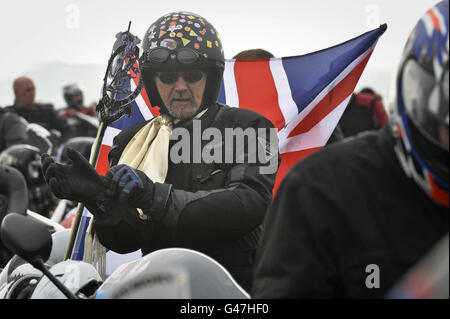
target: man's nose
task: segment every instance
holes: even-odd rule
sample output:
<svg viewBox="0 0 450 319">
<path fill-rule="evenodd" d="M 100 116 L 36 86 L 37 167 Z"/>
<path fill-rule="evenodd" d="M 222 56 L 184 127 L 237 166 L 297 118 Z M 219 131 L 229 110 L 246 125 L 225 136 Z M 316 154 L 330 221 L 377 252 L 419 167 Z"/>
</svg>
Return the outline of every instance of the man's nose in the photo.
<svg viewBox="0 0 450 319">
<path fill-rule="evenodd" d="M 188 89 L 187 84 L 185 80 L 182 76 L 178 76 L 178 78 L 176 82 L 175 83 L 175 90 L 178 91 L 184 91 Z"/>
</svg>

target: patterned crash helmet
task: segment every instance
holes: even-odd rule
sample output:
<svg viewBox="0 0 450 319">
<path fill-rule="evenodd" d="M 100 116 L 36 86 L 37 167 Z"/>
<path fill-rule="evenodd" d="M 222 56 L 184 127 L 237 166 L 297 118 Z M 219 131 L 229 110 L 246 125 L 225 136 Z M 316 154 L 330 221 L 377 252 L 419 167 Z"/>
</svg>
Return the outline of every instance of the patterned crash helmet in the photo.
<svg viewBox="0 0 450 319">
<path fill-rule="evenodd" d="M 449 0 L 439 3 L 427 11 L 425 15 L 419 20 L 408 39 L 404 50 L 396 77 L 395 89 L 391 107 L 392 112 L 391 127 L 397 142 L 395 148 L 396 153 L 407 175 L 412 178 L 422 189 L 438 203 L 445 206 L 449 206 L 449 167 L 448 163 L 449 147 Z"/>
<path fill-rule="evenodd" d="M 218 31 L 206 19 L 194 13 L 188 12 L 174 12 L 162 16 L 150 25 L 143 39 L 142 52 L 139 62 L 145 87 L 149 97 L 150 103 L 154 106 L 160 106 L 160 113 L 168 113 L 158 93 L 154 80 L 155 72 L 168 71 L 177 71 L 199 69 L 207 73 L 208 78 L 202 101 L 202 107 L 197 111 L 199 112 L 216 102 L 219 94 L 224 67 L 224 52 Z"/>
</svg>

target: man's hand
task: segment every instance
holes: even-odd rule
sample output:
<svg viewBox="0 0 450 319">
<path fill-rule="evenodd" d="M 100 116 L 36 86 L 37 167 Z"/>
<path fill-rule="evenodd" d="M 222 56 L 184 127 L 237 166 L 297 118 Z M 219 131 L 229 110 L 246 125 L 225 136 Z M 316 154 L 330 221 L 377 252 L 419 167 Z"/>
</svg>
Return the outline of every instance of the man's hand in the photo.
<svg viewBox="0 0 450 319">
<path fill-rule="evenodd" d="M 118 198 L 119 203 L 125 204 L 134 208 L 139 208 L 143 210 L 144 214 L 148 216 L 153 221 L 160 221 L 164 217 L 166 205 L 171 191 L 172 185 L 169 184 L 155 183 L 143 172 L 133 168 L 124 164 L 120 164 L 109 169 L 105 176 L 110 182 L 110 186 L 111 192 L 115 194 L 114 196 Z"/>
<path fill-rule="evenodd" d="M 106 178 L 111 181 L 111 186 L 112 192 L 118 195 L 119 203 L 125 203 L 134 204 L 134 207 L 141 208 L 150 206 L 152 199 L 154 188 L 154 182 L 142 172 L 124 164 L 120 164 L 109 169 L 106 174 Z"/>
<path fill-rule="evenodd" d="M 42 165 L 42 169 L 46 182 L 50 187 L 55 196 L 61 199 L 67 199 L 84 203 L 102 201 L 113 194 L 108 190 L 109 182 L 105 177 L 98 174 L 89 162 L 78 152 L 72 149 L 68 148 L 67 155 L 71 162 L 70 164 L 61 164 L 55 163 L 53 159 L 47 154 L 43 154 L 41 158 Z"/>
</svg>

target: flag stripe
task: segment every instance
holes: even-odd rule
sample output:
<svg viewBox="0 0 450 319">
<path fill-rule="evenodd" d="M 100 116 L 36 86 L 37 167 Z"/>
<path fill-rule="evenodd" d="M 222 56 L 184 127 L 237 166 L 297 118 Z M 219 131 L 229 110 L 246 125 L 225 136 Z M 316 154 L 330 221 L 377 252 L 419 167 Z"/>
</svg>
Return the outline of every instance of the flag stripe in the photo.
<svg viewBox="0 0 450 319">
<path fill-rule="evenodd" d="M 234 72 L 234 67 L 235 63 L 234 60 L 227 60 L 224 72 L 223 79 L 223 84 L 222 89 L 223 87 L 225 99 L 223 103 L 233 107 L 239 107 L 239 101 L 236 84 Z"/>
<path fill-rule="evenodd" d="M 276 176 L 275 183 L 273 191 L 275 194 L 281 184 L 282 181 L 292 166 L 303 159 L 316 151 L 321 149 L 323 147 L 319 147 L 315 148 L 312 148 L 294 152 L 290 152 L 282 154 L 280 154 L 281 162 Z"/>
<path fill-rule="evenodd" d="M 448 24 L 446 22 L 445 18 L 441 12 L 441 11 L 436 8 L 432 8 L 432 10 L 438 21 L 438 30 L 440 30 L 442 35 L 446 35 L 448 31 L 447 32 L 447 28 Z"/>
<path fill-rule="evenodd" d="M 90 219 L 92 215 L 87 209 L 88 208 L 84 208 L 82 215 L 80 219 L 80 223 L 78 228 L 73 248 L 70 259 L 77 260 L 81 260 L 83 259 L 84 249 L 84 241 L 87 228 L 89 224 Z"/>
<path fill-rule="evenodd" d="M 239 100 L 239 107 L 249 109 L 259 113 L 263 115 L 273 123 L 276 128 L 281 129 L 285 124 L 284 117 L 278 105 L 278 92 L 271 72 L 269 59 L 264 60 L 237 60 L 234 65 L 235 82 L 237 83 L 237 89 Z"/>
<path fill-rule="evenodd" d="M 144 118 L 148 120 L 159 115 L 159 108 L 156 106 L 152 106 L 149 100 L 145 87 L 143 87 L 140 94 L 139 95 L 136 99 L 137 103 L 143 105 L 138 107 L 144 114 Z M 132 89 L 133 90 L 135 89 L 137 85 L 139 80 L 140 74 L 137 78 L 133 78 Z M 152 114 L 148 114 L 145 108 L 149 110 Z"/>
<path fill-rule="evenodd" d="M 434 29 L 439 30 L 440 30 L 440 24 L 438 19 L 435 13 L 431 8 L 430 10 L 427 11 L 429 12 L 427 12 L 430 17 L 434 27 Z"/>
<path fill-rule="evenodd" d="M 136 103 L 136 104 L 145 120 L 148 120 L 154 117 L 153 113 L 151 111 L 151 105 L 149 101 L 145 101 L 144 99 L 144 95 L 140 93 L 132 103 Z M 137 81 L 137 79 L 133 79 L 133 81 L 131 81 L 131 89 L 133 92 L 136 88 L 136 84 L 135 81 Z M 145 93 L 145 97 L 148 99 L 147 95 Z"/>
<path fill-rule="evenodd" d="M 113 144 L 113 140 L 115 137 L 117 135 L 122 131 L 113 127 L 108 126 L 105 130 L 104 135 L 102 142 L 102 144 L 109 146 L 112 146 Z"/>
<path fill-rule="evenodd" d="M 280 143 L 279 150 L 281 154 L 288 152 L 293 152 L 311 148 L 323 147 L 329 139 L 341 117 L 351 97 L 351 92 L 350 95 L 328 114 L 323 119 L 307 132 L 288 137 L 283 139 L 283 143 Z M 300 122 L 294 130 L 298 129 L 300 131 L 302 130 L 303 122 Z"/>
<path fill-rule="evenodd" d="M 108 154 L 111 148 L 111 146 L 105 145 L 101 145 L 98 157 L 98 159 L 96 167 L 96 171 L 101 175 L 105 175 L 109 168 Z"/>
<path fill-rule="evenodd" d="M 332 90 L 316 105 L 311 110 L 302 121 L 302 125 L 291 131 L 289 137 L 297 134 L 301 134 L 308 131 L 318 123 L 323 118 L 352 93 L 371 55 L 372 54 L 367 54 L 364 59 L 352 69 L 350 73 L 343 78 L 340 82 L 336 83 Z"/>
<path fill-rule="evenodd" d="M 292 97 L 292 94 L 288 79 L 282 62 L 282 58 L 274 58 L 270 60 L 270 67 L 271 71 L 278 94 L 278 104 L 283 115 L 284 123 L 287 123 L 298 114 L 298 109 L 296 104 Z"/>
<path fill-rule="evenodd" d="M 145 119 L 144 117 L 141 113 L 139 109 L 139 108 L 135 102 L 131 102 L 132 108 L 132 116 L 130 119 L 129 117 L 125 115 L 116 121 L 110 124 L 109 125 L 109 126 L 117 129 L 122 130 L 132 125 L 146 120 Z"/>
</svg>

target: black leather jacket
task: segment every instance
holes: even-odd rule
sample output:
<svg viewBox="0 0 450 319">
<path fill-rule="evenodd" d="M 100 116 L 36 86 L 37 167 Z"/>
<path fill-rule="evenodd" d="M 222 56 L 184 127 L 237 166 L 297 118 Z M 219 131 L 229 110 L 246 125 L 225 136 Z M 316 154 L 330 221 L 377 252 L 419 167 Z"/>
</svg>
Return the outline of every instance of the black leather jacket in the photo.
<svg viewBox="0 0 450 319">
<path fill-rule="evenodd" d="M 60 132 L 62 136 L 60 142 L 63 142 L 72 137 L 74 137 L 74 132 L 70 125 L 66 119 L 58 115 L 54 108 L 52 104 L 44 104 L 24 105 L 16 104 L 6 107 L 5 110 L 9 112 L 13 112 L 24 118 L 27 122 L 39 124 L 48 130 L 56 130 Z"/>
<path fill-rule="evenodd" d="M 272 200 L 272 190 L 279 161 L 278 146 L 272 154 L 278 160 L 273 174 L 260 174 L 260 163 L 251 163 L 247 153 L 243 154 L 246 160 L 242 163 L 178 163 L 174 163 L 169 159 L 169 167 L 165 183 L 173 185 L 166 207 L 165 218 L 159 223 L 140 220 L 133 208 L 123 207 L 114 209 L 132 209 L 126 221 L 122 221 L 116 226 L 107 226 L 95 217 L 94 226 L 103 245 L 115 251 L 122 253 L 133 251 L 141 248 L 144 254 L 163 248 L 176 247 L 190 248 L 204 253 L 215 259 L 227 268 L 244 289 L 250 290 L 254 256 L 259 240 L 265 215 Z M 210 127 L 218 128 L 224 134 L 225 128 L 259 128 L 268 129 L 273 128 L 272 123 L 263 116 L 252 111 L 234 108 L 216 103 L 201 117 L 201 132 Z M 113 146 L 109 153 L 110 167 L 116 165 L 123 150 L 130 140 L 147 122 L 142 122 L 135 125 L 121 132 L 114 140 Z M 193 126 L 192 122 L 181 126 L 193 133 Z M 171 140 L 170 150 L 179 140 Z M 229 152 L 222 143 L 222 154 Z M 202 141 L 202 149 L 209 141 Z M 191 142 L 191 159 L 194 146 Z"/>
<path fill-rule="evenodd" d="M 270 212 L 265 222 L 265 227 L 256 259 L 252 298 L 385 298 L 392 285 L 433 248 L 449 231 L 449 219 L 448 208 L 438 205 L 420 189 L 414 181 L 406 176 L 394 152 L 394 140 L 389 131 L 389 126 L 380 130 L 368 132 L 332 145 L 309 156 L 293 167 L 279 189 Z M 369 265 L 377 265 L 379 285 L 375 288 L 366 284 L 372 280 Z M 418 280 L 418 288 L 423 284 Z"/>
</svg>

